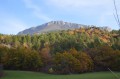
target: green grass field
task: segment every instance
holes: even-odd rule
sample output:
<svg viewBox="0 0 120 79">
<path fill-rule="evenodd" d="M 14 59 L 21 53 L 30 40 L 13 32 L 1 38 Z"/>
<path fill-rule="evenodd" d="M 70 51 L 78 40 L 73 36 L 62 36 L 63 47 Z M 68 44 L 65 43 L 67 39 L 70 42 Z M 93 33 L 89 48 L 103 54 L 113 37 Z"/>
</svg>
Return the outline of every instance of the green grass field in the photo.
<svg viewBox="0 0 120 79">
<path fill-rule="evenodd" d="M 118 79 L 110 72 L 99 72 L 91 73 L 79 74 L 65 75 L 55 75 L 40 73 L 34 72 L 20 71 L 5 71 L 5 76 L 0 79 Z M 120 76 L 120 72 L 115 74 L 119 75 L 117 76 Z"/>
</svg>

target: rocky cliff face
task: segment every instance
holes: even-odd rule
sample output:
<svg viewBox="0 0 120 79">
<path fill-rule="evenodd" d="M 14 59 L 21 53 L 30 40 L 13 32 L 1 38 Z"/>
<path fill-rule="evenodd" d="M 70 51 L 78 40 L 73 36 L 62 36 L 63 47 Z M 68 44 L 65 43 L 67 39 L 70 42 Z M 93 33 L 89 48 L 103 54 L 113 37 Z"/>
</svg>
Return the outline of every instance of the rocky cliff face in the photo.
<svg viewBox="0 0 120 79">
<path fill-rule="evenodd" d="M 25 30 L 18 33 L 18 35 L 30 34 L 30 35 L 34 34 L 38 34 L 52 31 L 64 30 L 73 29 L 82 28 L 86 28 L 90 26 L 74 23 L 72 23 L 61 21 L 52 21 L 38 26 L 37 27 L 33 27 Z"/>
</svg>

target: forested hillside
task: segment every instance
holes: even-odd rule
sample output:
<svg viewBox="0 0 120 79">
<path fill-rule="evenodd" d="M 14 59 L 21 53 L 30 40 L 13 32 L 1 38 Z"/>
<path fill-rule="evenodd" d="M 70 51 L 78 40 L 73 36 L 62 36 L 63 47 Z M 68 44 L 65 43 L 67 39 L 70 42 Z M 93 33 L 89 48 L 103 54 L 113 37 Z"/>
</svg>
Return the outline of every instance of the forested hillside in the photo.
<svg viewBox="0 0 120 79">
<path fill-rule="evenodd" d="M 109 69 L 120 71 L 120 36 L 120 32 L 116 30 L 110 31 L 109 31 L 105 29 L 101 29 L 97 27 L 89 27 L 87 28 L 81 28 L 73 30 L 57 31 L 39 34 L 29 35 L 5 35 L 1 34 L 0 37 L 0 63 L 3 64 L 5 69 L 9 69 L 26 70 L 41 71 L 51 73 L 65 74 L 70 73 L 79 73 L 91 71 L 100 71 Z"/>
</svg>

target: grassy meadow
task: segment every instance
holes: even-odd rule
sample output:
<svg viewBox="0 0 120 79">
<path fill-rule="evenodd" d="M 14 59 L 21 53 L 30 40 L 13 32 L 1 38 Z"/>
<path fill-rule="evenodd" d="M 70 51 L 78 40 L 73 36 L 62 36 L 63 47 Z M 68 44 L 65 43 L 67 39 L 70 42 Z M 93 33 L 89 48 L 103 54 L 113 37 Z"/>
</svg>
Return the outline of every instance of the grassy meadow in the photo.
<svg viewBox="0 0 120 79">
<path fill-rule="evenodd" d="M 41 73 L 35 72 L 21 71 L 5 71 L 5 76 L 0 79 L 118 79 L 110 72 L 96 72 L 92 73 L 78 74 L 64 75 L 54 75 Z M 116 72 L 117 75 L 120 76 L 120 72 Z"/>
</svg>

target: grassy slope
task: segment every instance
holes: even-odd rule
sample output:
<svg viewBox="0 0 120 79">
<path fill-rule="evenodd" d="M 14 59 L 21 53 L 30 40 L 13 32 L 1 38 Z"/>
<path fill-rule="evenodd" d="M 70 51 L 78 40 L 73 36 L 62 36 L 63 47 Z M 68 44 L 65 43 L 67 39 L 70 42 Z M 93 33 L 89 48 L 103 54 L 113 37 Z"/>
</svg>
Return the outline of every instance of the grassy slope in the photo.
<svg viewBox="0 0 120 79">
<path fill-rule="evenodd" d="M 113 75 L 111 74 L 113 73 L 107 72 L 103 72 L 89 73 L 83 74 L 69 75 L 53 75 L 41 73 L 32 72 L 18 71 L 5 71 L 6 75 L 5 77 L 1 78 L 2 79 L 115 79 L 117 78 Z M 120 76 L 120 73 L 115 73 L 119 76 Z"/>
</svg>

